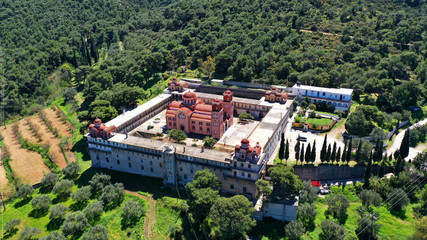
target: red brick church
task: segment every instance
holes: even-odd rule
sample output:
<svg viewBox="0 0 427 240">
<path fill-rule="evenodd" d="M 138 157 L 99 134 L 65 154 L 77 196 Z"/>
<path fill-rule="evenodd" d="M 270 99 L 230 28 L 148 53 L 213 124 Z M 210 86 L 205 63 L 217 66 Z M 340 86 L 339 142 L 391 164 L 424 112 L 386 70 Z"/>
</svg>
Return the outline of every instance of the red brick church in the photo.
<svg viewBox="0 0 427 240">
<path fill-rule="evenodd" d="M 221 138 L 223 134 L 229 126 L 233 125 L 233 113 L 234 109 L 233 102 L 233 95 L 231 91 L 228 90 L 223 93 L 223 100 L 215 99 L 211 105 L 207 105 L 200 99 L 197 96 L 194 92 L 186 92 L 183 96 L 183 101 L 174 101 L 169 104 L 166 113 L 166 125 L 168 129 L 180 129 L 187 133 L 192 133 L 212 136 L 213 137 L 219 139 Z"/>
</svg>

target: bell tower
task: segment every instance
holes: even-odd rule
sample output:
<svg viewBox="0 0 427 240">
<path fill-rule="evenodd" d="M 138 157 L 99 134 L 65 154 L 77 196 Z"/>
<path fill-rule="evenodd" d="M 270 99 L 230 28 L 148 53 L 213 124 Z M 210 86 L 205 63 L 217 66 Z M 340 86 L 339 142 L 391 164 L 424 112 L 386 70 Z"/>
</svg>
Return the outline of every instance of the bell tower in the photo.
<svg viewBox="0 0 427 240">
<path fill-rule="evenodd" d="M 233 98 L 233 94 L 230 90 L 226 90 L 223 94 L 223 102 L 224 120 L 228 120 L 228 126 L 232 126 L 233 124 L 234 106 Z"/>
</svg>

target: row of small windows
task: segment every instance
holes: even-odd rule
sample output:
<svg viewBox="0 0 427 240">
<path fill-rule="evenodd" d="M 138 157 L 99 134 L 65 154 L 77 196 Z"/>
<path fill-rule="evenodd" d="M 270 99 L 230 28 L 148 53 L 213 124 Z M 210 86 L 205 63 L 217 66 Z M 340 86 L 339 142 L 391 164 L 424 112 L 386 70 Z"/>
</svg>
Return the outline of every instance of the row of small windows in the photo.
<svg viewBox="0 0 427 240">
<path fill-rule="evenodd" d="M 242 188 L 244 194 L 245 193 L 247 192 L 247 188 L 245 187 Z M 233 184 L 230 184 L 230 189 L 234 189 L 235 188 Z"/>
<path fill-rule="evenodd" d="M 237 172 L 235 170 L 233 173 L 234 176 L 237 176 Z M 245 177 L 245 173 L 243 172 L 241 172 L 241 176 L 244 177 Z M 251 174 L 249 172 L 247 175 L 248 178 L 251 178 Z"/>
<path fill-rule="evenodd" d="M 248 163 L 247 167 L 250 169 L 251 168 L 251 164 Z M 241 163 L 240 166 L 242 168 L 244 168 L 244 163 Z M 234 162 L 234 167 L 237 167 L 237 162 Z"/>
</svg>

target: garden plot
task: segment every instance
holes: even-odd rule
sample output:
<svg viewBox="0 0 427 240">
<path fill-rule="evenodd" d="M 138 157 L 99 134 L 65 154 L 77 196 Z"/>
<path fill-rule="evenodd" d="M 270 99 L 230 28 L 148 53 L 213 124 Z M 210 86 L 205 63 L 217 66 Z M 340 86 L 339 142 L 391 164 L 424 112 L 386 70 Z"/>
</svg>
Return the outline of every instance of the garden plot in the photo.
<svg viewBox="0 0 427 240">
<path fill-rule="evenodd" d="M 6 129 L 2 129 L 2 133 L 4 140 L 5 145 L 10 153 L 11 160 L 10 163 L 11 167 L 16 173 L 17 177 L 21 179 L 23 182 L 27 182 L 33 184 L 40 182 L 43 177 L 46 173 L 50 172 L 50 170 L 44 163 L 43 159 L 39 153 L 25 149 L 21 148 L 21 146 L 13 131 L 12 125 L 11 124 L 6 127 Z"/>
</svg>

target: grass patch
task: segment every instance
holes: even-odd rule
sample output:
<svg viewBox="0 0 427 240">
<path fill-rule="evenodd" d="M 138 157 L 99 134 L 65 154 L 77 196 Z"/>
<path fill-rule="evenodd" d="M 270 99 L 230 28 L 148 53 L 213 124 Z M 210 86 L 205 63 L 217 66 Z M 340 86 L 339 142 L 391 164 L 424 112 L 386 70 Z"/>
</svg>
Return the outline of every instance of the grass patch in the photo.
<svg viewBox="0 0 427 240">
<path fill-rule="evenodd" d="M 309 118 L 305 121 L 309 124 L 317 125 L 319 126 L 324 125 L 328 125 L 332 123 L 333 121 L 333 120 L 326 118 Z"/>
<path fill-rule="evenodd" d="M 18 227 L 18 232 L 9 239 L 17 239 L 19 236 L 21 231 L 27 226 L 35 227 L 41 229 L 42 233 L 37 236 L 45 236 L 51 232 L 59 229 L 62 224 L 61 222 L 57 223 L 49 220 L 49 212 L 40 216 L 35 216 L 31 205 L 31 201 L 23 201 L 20 199 L 7 200 L 6 207 L 6 211 L 1 213 L 5 223 L 11 219 L 20 218 L 22 223 Z M 126 201 L 132 199 L 139 202 L 146 209 L 147 204 L 145 199 L 126 194 L 124 200 L 121 205 L 114 209 L 103 213 L 99 220 L 94 223 L 94 225 L 99 223 L 107 227 L 109 230 L 110 239 L 141 239 L 143 231 L 144 216 L 136 223 L 134 227 L 126 229 L 122 229 L 121 218 L 122 220 L 122 209 Z M 76 203 L 69 197 L 65 198 L 58 202 L 56 195 L 49 193 L 45 193 L 53 199 L 53 203 L 51 207 L 57 203 L 63 204 L 69 207 Z M 33 195 L 33 199 L 36 196 L 41 194 L 40 189 L 36 189 Z M 73 192 L 78 189 L 77 185 L 73 185 Z M 92 198 L 89 202 L 95 201 Z M 73 211 L 70 209 L 69 213 Z"/>
<path fill-rule="evenodd" d="M 157 220 L 154 227 L 158 234 L 159 239 L 164 239 L 171 234 L 171 229 L 175 226 L 182 226 L 182 221 L 180 215 L 179 205 L 186 200 L 175 198 L 167 197 L 163 197 L 156 202 L 156 212 Z"/>
</svg>

